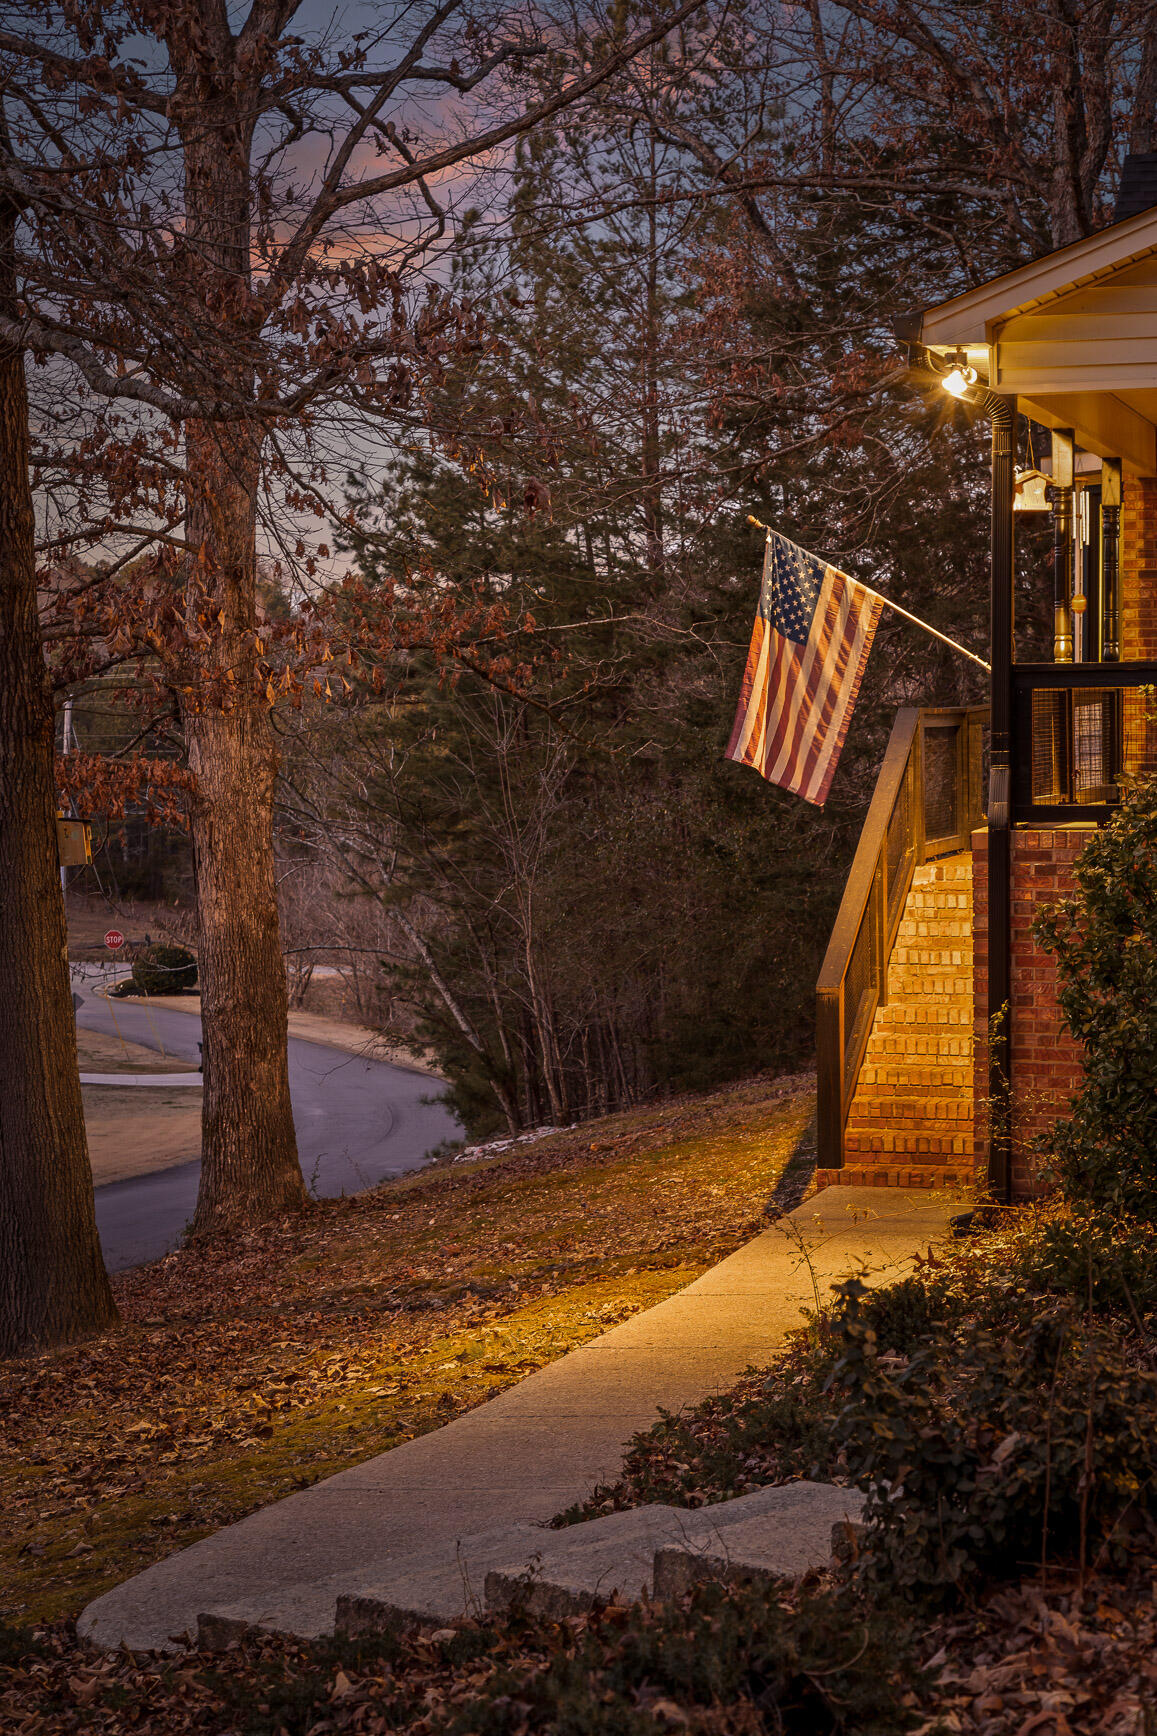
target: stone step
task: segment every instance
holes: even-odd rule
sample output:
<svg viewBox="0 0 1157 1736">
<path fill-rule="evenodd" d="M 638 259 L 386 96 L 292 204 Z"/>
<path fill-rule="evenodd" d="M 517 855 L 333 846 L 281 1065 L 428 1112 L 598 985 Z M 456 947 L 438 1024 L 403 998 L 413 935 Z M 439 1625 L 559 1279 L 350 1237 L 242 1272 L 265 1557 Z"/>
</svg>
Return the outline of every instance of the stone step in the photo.
<svg viewBox="0 0 1157 1736">
<path fill-rule="evenodd" d="M 444 1545 L 394 1561 L 371 1575 L 338 1576 L 322 1585 L 280 1588 L 259 1618 L 242 1606 L 222 1606 L 200 1617 L 198 1643 L 214 1649 L 247 1632 L 300 1633 L 334 1632 L 345 1637 L 444 1625 L 515 1603 L 544 1615 L 567 1614 L 613 1598 L 628 1601 L 653 1593 L 655 1556 L 659 1550 L 687 1551 L 712 1563 L 741 1561 L 753 1571 L 797 1574 L 830 1559 L 832 1525 L 859 1522 L 864 1498 L 858 1491 L 802 1482 L 763 1488 L 733 1500 L 694 1510 L 652 1504 L 558 1530 L 527 1524 L 502 1527 L 461 1539 L 452 1555 Z"/>
<path fill-rule="evenodd" d="M 770 1529 L 766 1517 L 734 1522 L 719 1531 L 717 1540 L 704 1545 L 661 1547 L 654 1556 L 651 1594 L 657 1601 L 682 1597 L 694 1584 L 709 1580 L 732 1584 L 799 1578 L 817 1566 L 853 1551 L 857 1534 L 864 1530 L 842 1502 L 803 1503 L 795 1525 L 786 1524 L 787 1510 L 778 1515 L 776 1528 Z M 833 1491 L 845 1496 L 852 1491 Z"/>
<path fill-rule="evenodd" d="M 535 1615 L 553 1619 L 585 1611 L 602 1602 L 633 1602 L 653 1592 L 653 1565 L 656 1551 L 665 1544 L 680 1545 L 697 1534 L 693 1528 L 697 1512 L 654 1504 L 545 1534 L 543 1541 L 532 1554 L 513 1557 L 486 1573 L 484 1602 L 491 1611 L 517 1607 Z"/>
<path fill-rule="evenodd" d="M 495 1563 L 508 1561 L 514 1549 L 533 1551 L 542 1535 L 553 1535 L 532 1523 L 505 1524 L 463 1536 L 453 1545 L 440 1544 L 399 1556 L 372 1569 L 348 1570 L 323 1580 L 275 1585 L 258 1611 L 253 1604 L 218 1605 L 198 1617 L 198 1644 L 215 1650 L 246 1633 L 260 1632 L 314 1638 L 341 1632 L 350 1635 L 445 1625 L 450 1621 L 482 1613 L 485 1573 Z"/>
<path fill-rule="evenodd" d="M 556 1531 L 543 1526 L 518 1526 L 462 1540 L 452 1556 L 444 1547 L 394 1562 L 371 1577 L 363 1576 L 355 1586 L 347 1581 L 336 1597 L 334 1631 L 347 1637 L 447 1623 L 483 1613 L 488 1575 L 497 1567 L 522 1577 L 557 1559 L 580 1536 L 592 1554 L 608 1551 L 622 1563 L 622 1573 L 630 1579 L 642 1568 L 640 1584 L 649 1579 L 654 1550 L 666 1542 L 679 1541 L 685 1534 L 688 1510 L 652 1504 Z"/>
<path fill-rule="evenodd" d="M 948 884 L 958 881 L 972 882 L 972 863 L 970 854 L 963 852 L 957 855 L 948 857 L 936 862 L 922 864 L 915 869 L 913 876 L 913 885 L 924 886 L 931 884 Z"/>
<path fill-rule="evenodd" d="M 892 959 L 902 956 L 906 949 L 917 949 L 921 952 L 954 949 L 971 960 L 973 949 L 973 940 L 970 924 L 963 920 L 903 923 L 897 932 L 893 946 Z"/>
<path fill-rule="evenodd" d="M 972 1035 L 946 1030 L 926 1030 L 901 1036 L 891 1032 L 874 1032 L 867 1048 L 876 1064 L 881 1064 L 881 1057 L 900 1057 L 919 1065 L 933 1065 L 940 1062 L 971 1068 L 973 1049 Z"/>
<path fill-rule="evenodd" d="M 933 1185 L 925 1181 L 901 1179 L 930 1172 L 942 1181 L 969 1176 L 975 1152 L 973 1051 L 975 1030 L 972 859 L 968 851 L 920 866 L 913 875 L 888 963 L 885 1003 L 876 1012 L 844 1132 L 845 1171 L 831 1172 L 820 1185 L 833 1185 L 833 1178 L 854 1175 L 858 1183 L 904 1186 Z"/>
<path fill-rule="evenodd" d="M 497 1564 L 506 1564 L 516 1550 L 530 1559 L 557 1534 L 541 1526 L 525 1525 L 504 1528 L 480 1537 L 463 1539 L 452 1556 L 444 1547 L 399 1561 L 353 1587 L 348 1581 L 336 1596 L 333 1630 L 337 1636 L 353 1637 L 384 1632 L 404 1632 L 423 1627 L 440 1627 L 459 1620 L 481 1616 L 485 1608 L 485 1586 L 488 1573 Z M 654 1509 L 675 1514 L 678 1509 Z"/>
<path fill-rule="evenodd" d="M 926 975 L 939 968 L 939 974 L 957 975 L 971 969 L 972 962 L 971 949 L 963 946 L 956 937 L 938 938 L 934 941 L 923 937 L 914 937 L 909 940 L 897 941 L 892 953 L 889 968 L 889 976 L 907 967 Z"/>
<path fill-rule="evenodd" d="M 940 968 L 933 966 L 926 971 L 914 966 L 900 966 L 888 974 L 888 1004 L 895 1000 L 944 1003 L 953 1003 L 959 1006 L 972 1005 L 973 989 L 971 973 L 965 973 L 962 968 Z"/>
<path fill-rule="evenodd" d="M 870 1039 L 861 1068 L 860 1082 L 868 1083 L 897 1077 L 905 1071 L 924 1088 L 946 1080 L 958 1080 L 962 1088 L 971 1091 L 973 1067 L 971 1054 L 963 1052 L 965 1040 L 959 1035 L 943 1038 L 943 1047 L 920 1038 L 922 1046 L 918 1049 L 914 1038 L 905 1044 L 893 1034 Z"/>
<path fill-rule="evenodd" d="M 942 941 L 918 936 L 907 940 L 898 941 L 891 956 L 888 974 L 889 982 L 902 973 L 910 973 L 916 978 L 936 975 L 949 977 L 964 976 L 971 978 L 973 961 L 971 948 L 957 937 L 948 937 Z"/>
<path fill-rule="evenodd" d="M 648 1596 L 678 1596 L 698 1578 L 796 1577 L 831 1561 L 834 1528 L 858 1523 L 866 1499 L 857 1491 L 808 1481 L 759 1489 L 748 1495 L 700 1509 L 679 1511 L 679 1535 L 665 1539 L 660 1534 L 669 1524 L 670 1509 L 645 1508 L 607 1518 L 623 1521 L 616 1534 L 605 1521 L 596 1521 L 550 1534 L 556 1541 L 531 1562 L 517 1561 L 489 1572 L 486 1578 L 486 1606 L 496 1610 L 518 1607 L 550 1619 L 579 1614 L 602 1602 L 633 1602 Z"/>
</svg>

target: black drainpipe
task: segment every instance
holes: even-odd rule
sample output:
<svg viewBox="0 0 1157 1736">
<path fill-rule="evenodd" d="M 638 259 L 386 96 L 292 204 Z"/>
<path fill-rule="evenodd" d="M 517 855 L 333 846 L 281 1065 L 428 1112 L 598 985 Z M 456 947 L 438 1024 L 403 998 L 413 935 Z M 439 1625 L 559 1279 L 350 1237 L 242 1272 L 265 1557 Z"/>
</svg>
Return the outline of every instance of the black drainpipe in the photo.
<svg viewBox="0 0 1157 1736">
<path fill-rule="evenodd" d="M 991 512 L 990 555 L 991 659 L 990 766 L 988 801 L 988 993 L 990 1134 L 988 1181 L 992 1199 L 1005 1204 L 1011 1200 L 1011 795 L 1011 681 L 1014 637 L 1013 531 L 1015 399 L 986 391 L 981 406 L 991 422 Z"/>
</svg>

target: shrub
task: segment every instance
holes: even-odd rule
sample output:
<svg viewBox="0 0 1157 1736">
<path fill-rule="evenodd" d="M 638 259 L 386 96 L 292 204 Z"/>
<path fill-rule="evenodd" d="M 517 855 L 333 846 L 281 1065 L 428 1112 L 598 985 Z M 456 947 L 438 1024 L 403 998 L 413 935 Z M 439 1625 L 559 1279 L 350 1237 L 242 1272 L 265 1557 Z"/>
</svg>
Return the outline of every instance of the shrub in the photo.
<svg viewBox="0 0 1157 1736">
<path fill-rule="evenodd" d="M 132 992 L 148 995 L 170 994 L 193 988 L 196 984 L 198 975 L 196 957 L 183 946 L 164 943 L 154 943 L 144 948 L 132 963 Z"/>
<path fill-rule="evenodd" d="M 1064 1298 L 1035 1306 L 1024 1331 L 970 1321 L 957 1333 L 939 1328 L 903 1366 L 881 1360 L 857 1280 L 841 1288 L 841 1351 L 830 1381 L 846 1400 L 835 1427 L 851 1476 L 869 1491 L 869 1531 L 861 1571 L 883 1585 L 923 1598 L 958 1592 L 985 1577 L 1011 1578 L 1045 1561 L 1089 1562 L 1121 1554 L 1137 1524 L 1146 1524 L 1155 1506 L 1152 1418 L 1157 1400 L 1157 1374 L 1135 1366 L 1120 1333 L 1091 1320 Z"/>
<path fill-rule="evenodd" d="M 1107 826 L 1093 836 L 1076 864 L 1077 894 L 1041 913 L 1033 926 L 1036 939 L 1056 957 L 1059 1001 L 1070 1031 L 1085 1045 L 1084 1079 L 1069 1123 L 1060 1122 L 1044 1144 L 1069 1198 L 1157 1221 L 1157 782 L 1139 784 Z"/>
<path fill-rule="evenodd" d="M 1011 1271 L 1031 1288 L 1068 1296 L 1097 1313 L 1140 1326 L 1145 1317 L 1157 1313 L 1157 1227 L 1149 1223 L 1093 1210 L 1078 1214 L 1068 1214 L 1045 1222 L 1019 1249 L 1013 1259 Z"/>
<path fill-rule="evenodd" d="M 915 1634 L 894 1609 L 866 1604 L 847 1594 L 804 1594 L 790 1601 L 762 1586 L 732 1588 L 709 1583 L 696 1588 L 684 1603 L 608 1611 L 571 1637 L 562 1626 L 549 1657 L 499 1669 L 481 1692 L 447 1720 L 447 1736 L 510 1736 L 513 1731 L 565 1732 L 569 1736 L 651 1736 L 658 1730 L 687 1730 L 707 1736 L 734 1736 L 761 1730 L 788 1736 L 830 1736 L 855 1730 L 861 1736 L 895 1736 L 917 1722 L 915 1689 L 929 1686 L 915 1660 Z M 534 1623 L 526 1623 L 527 1639 L 535 1637 Z"/>
<path fill-rule="evenodd" d="M 851 1304 L 845 1291 L 840 1293 L 833 1311 L 833 1326 L 838 1335 L 842 1330 L 844 1309 L 853 1304 L 863 1323 L 871 1328 L 881 1351 L 910 1355 L 931 1336 L 941 1333 L 964 1313 L 965 1301 L 959 1290 L 952 1287 L 945 1271 L 941 1269 L 919 1272 L 889 1285 L 869 1291 Z"/>
</svg>

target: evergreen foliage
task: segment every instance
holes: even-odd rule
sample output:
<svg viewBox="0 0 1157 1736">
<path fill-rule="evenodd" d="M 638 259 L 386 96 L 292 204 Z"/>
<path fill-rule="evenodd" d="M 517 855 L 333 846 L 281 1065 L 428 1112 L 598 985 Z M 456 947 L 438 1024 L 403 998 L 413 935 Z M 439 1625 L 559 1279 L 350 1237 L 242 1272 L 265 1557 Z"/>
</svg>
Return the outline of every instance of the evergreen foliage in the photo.
<svg viewBox="0 0 1157 1736">
<path fill-rule="evenodd" d="M 1094 834 L 1075 865 L 1076 894 L 1038 915 L 1034 936 L 1056 959 L 1059 1003 L 1070 1031 L 1084 1046 L 1084 1071 L 1070 1121 L 1059 1121 L 1048 1137 L 1048 1150 L 1067 1195 L 1082 1206 L 1157 1222 L 1157 781 L 1137 785 L 1108 825 Z"/>
<path fill-rule="evenodd" d="M 134 991 L 144 995 L 173 994 L 190 990 L 196 986 L 198 974 L 197 962 L 194 954 L 183 946 L 165 943 L 151 943 L 138 953 L 132 962 L 132 982 Z"/>
<path fill-rule="evenodd" d="M 921 403 L 871 384 L 894 348 L 883 314 L 902 277 L 902 237 L 864 229 L 838 202 L 816 206 L 801 232 L 798 274 L 791 285 L 737 247 L 725 218 L 657 205 L 656 192 L 679 184 L 679 156 L 654 132 L 608 129 L 538 138 L 521 153 L 510 239 L 463 248 L 457 287 L 489 310 L 486 350 L 446 373 L 446 415 L 484 427 L 471 468 L 427 446 L 356 482 L 356 557 L 371 583 L 500 601 L 509 616 L 509 690 L 416 653 L 398 662 L 387 702 L 365 695 L 334 724 L 307 718 L 306 762 L 290 755 L 293 819 L 407 930 L 382 964 L 392 991 L 408 1001 L 451 1082 L 450 1099 L 472 1133 L 587 1117 L 668 1090 L 701 1089 L 760 1068 L 805 1066 L 812 1046 L 815 978 L 895 709 L 903 703 L 973 703 L 982 695 L 971 667 L 886 614 L 832 797 L 820 813 L 723 759 L 757 596 L 762 541 L 744 522 L 749 509 L 980 646 L 985 637 L 985 450 L 959 409 L 939 428 Z M 586 201 L 614 211 L 599 225 L 544 225 L 543 213 Z M 1021 619 L 1034 620 L 1030 586 Z"/>
</svg>

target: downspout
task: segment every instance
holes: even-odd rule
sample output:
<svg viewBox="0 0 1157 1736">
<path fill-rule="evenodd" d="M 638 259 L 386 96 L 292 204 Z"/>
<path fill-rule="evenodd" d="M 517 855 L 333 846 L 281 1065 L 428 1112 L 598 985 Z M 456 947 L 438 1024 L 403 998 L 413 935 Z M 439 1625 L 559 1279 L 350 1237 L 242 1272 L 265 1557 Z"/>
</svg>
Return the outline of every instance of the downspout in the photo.
<svg viewBox="0 0 1157 1736">
<path fill-rule="evenodd" d="M 1015 398 L 979 388 L 966 400 L 990 419 L 991 428 L 990 557 L 990 765 L 987 809 L 989 890 L 987 928 L 988 956 L 987 1018 L 989 1039 L 989 1149 L 987 1179 L 991 1198 L 1005 1204 L 1012 1200 L 1011 1134 L 1011 770 L 1012 671 L 1014 640 L 1014 554 L 1013 535 Z M 910 364 L 919 355 L 934 374 L 941 374 L 923 340 L 923 313 L 915 312 L 898 317 L 892 324 L 897 338 L 908 346 Z"/>
<path fill-rule="evenodd" d="M 992 1198 L 1004 1204 L 1011 1201 L 1011 717 L 1014 626 L 1013 547 L 1014 445 L 1015 399 L 986 391 L 979 405 L 991 421 L 991 508 L 990 535 L 991 737 L 988 806 L 988 996 L 990 1136 L 987 1180 Z"/>
</svg>

